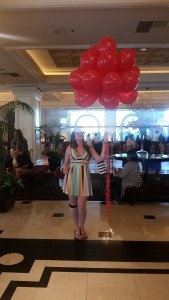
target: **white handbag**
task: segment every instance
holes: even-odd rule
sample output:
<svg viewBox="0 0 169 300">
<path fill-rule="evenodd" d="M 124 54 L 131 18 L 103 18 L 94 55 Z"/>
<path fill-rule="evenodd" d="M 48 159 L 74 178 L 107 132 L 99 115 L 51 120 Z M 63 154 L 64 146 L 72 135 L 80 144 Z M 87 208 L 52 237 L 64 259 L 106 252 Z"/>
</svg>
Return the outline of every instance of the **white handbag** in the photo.
<svg viewBox="0 0 169 300">
<path fill-rule="evenodd" d="M 97 163 L 99 173 L 102 174 L 106 174 L 107 172 L 107 167 L 105 161 L 102 161 Z"/>
</svg>

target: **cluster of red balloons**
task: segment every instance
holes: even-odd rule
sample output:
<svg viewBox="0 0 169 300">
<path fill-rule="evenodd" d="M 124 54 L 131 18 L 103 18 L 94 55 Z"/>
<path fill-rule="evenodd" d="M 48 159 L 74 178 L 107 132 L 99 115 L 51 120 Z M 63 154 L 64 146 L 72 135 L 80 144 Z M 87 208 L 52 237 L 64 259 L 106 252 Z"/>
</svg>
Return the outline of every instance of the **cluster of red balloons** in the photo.
<svg viewBox="0 0 169 300">
<path fill-rule="evenodd" d="M 136 54 L 134 50 L 130 49 L 124 49 L 117 53 L 116 41 L 110 37 L 105 37 L 99 41 L 98 45 L 93 45 L 86 51 L 82 53 L 80 60 L 80 65 L 78 69 L 71 72 L 69 76 L 69 83 L 74 90 L 76 104 L 81 107 L 86 108 L 92 106 L 98 98 L 101 105 L 102 105 L 107 109 L 115 109 L 119 104 L 119 102 L 126 104 L 131 104 L 137 99 L 138 95 L 137 88 L 140 71 L 136 65 Z"/>
</svg>

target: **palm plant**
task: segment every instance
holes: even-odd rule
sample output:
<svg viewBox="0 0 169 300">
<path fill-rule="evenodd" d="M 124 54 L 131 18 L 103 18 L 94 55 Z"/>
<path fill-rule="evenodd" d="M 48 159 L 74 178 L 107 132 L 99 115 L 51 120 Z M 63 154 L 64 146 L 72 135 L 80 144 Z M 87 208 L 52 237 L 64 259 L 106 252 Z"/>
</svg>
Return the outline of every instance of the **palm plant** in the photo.
<svg viewBox="0 0 169 300">
<path fill-rule="evenodd" d="M 10 114 L 16 110 L 23 113 L 32 115 L 32 116 L 34 115 L 34 111 L 31 106 L 28 105 L 28 104 L 21 101 L 10 101 L 4 105 L 0 106 L 0 174 L 3 170 L 4 164 L 5 146 L 5 141 L 9 131 L 10 130 L 8 122 L 8 118 Z"/>
<path fill-rule="evenodd" d="M 44 139 L 45 141 L 49 142 L 54 145 L 53 152 L 59 152 L 59 153 L 63 151 L 61 146 L 61 149 L 60 147 L 62 143 L 65 139 L 65 138 L 61 133 L 61 124 L 56 122 L 50 121 L 52 122 L 46 123 L 48 124 L 43 124 L 39 127 L 38 132 L 39 130 L 39 137 Z"/>
<path fill-rule="evenodd" d="M 48 160 L 50 171 L 55 171 L 55 170 L 61 163 L 61 161 L 64 156 L 63 142 L 65 138 L 61 133 L 61 124 L 53 121 L 48 122 L 50 123 L 44 124 L 43 124 L 39 127 L 38 132 L 39 138 L 41 138 L 45 141 L 44 142 L 48 147 L 47 151 L 44 152 L 45 154 L 48 158 Z"/>
</svg>

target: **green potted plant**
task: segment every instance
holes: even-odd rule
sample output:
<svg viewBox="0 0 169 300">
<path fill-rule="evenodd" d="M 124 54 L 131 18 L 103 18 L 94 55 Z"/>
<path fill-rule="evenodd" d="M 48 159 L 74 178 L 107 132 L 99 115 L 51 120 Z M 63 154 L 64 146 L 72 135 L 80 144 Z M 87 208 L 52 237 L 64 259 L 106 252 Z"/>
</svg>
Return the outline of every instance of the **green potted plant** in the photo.
<svg viewBox="0 0 169 300">
<path fill-rule="evenodd" d="M 60 124 L 56 123 L 51 121 L 51 122 L 47 124 L 41 125 L 39 129 L 41 134 L 41 135 L 49 145 L 48 146 L 48 151 L 44 153 L 48 158 L 48 160 L 50 171 L 55 171 L 56 168 L 60 166 L 62 158 L 64 157 L 63 143 L 65 138 L 61 133 L 60 128 L 61 127 Z"/>
<path fill-rule="evenodd" d="M 1 195 L 0 204 L 0 211 L 5 212 L 12 208 L 14 204 L 15 195 L 17 190 L 23 187 L 22 183 L 16 178 L 14 174 L 10 174 L 6 172 L 5 167 L 6 143 L 6 139 L 8 135 L 9 130 L 10 130 L 8 122 L 8 117 L 10 113 L 15 111 L 15 109 L 19 110 L 21 112 L 31 114 L 33 117 L 34 113 L 34 112 L 32 108 L 27 104 L 21 101 L 11 101 L 6 104 L 2 106 L 0 106 L 0 191 Z"/>
<path fill-rule="evenodd" d="M 24 188 L 24 187 L 21 181 L 16 178 L 12 173 L 8 173 L 4 172 L 5 173 L 0 173 L 0 191 L 1 195 L 0 206 L 0 212 L 6 212 L 14 206 L 15 200 L 15 196 L 17 192 L 18 191 Z"/>
<path fill-rule="evenodd" d="M 46 124 L 41 125 L 38 130 L 39 131 L 39 135 L 43 141 L 45 145 L 45 143 L 47 143 L 49 147 L 49 151 L 48 149 L 49 152 L 51 149 L 55 151 L 58 149 L 59 150 L 61 150 L 61 146 L 65 139 L 65 138 L 61 133 L 60 129 L 62 125 L 52 121 Z"/>
<path fill-rule="evenodd" d="M 55 169 L 61 165 L 61 161 L 64 156 L 64 153 L 60 151 L 48 151 L 46 155 L 47 155 L 48 159 L 49 167 L 50 171 L 55 171 Z"/>
<path fill-rule="evenodd" d="M 16 110 L 17 110 L 26 114 L 30 114 L 30 115 L 34 116 L 34 111 L 31 106 L 28 105 L 28 104 L 21 101 L 10 101 L 4 105 L 0 106 L 0 172 L 3 171 L 4 167 L 5 153 L 6 152 L 5 148 L 7 140 L 8 134 L 8 133 L 11 129 L 8 122 L 8 118 L 10 114 Z"/>
<path fill-rule="evenodd" d="M 64 152 L 63 149 L 62 144 L 64 141 L 64 136 L 61 135 L 59 130 L 56 134 L 53 134 L 51 144 L 52 150 L 47 152 L 48 160 L 50 171 L 55 171 L 55 169 L 61 165 L 61 161 L 64 156 Z"/>
</svg>

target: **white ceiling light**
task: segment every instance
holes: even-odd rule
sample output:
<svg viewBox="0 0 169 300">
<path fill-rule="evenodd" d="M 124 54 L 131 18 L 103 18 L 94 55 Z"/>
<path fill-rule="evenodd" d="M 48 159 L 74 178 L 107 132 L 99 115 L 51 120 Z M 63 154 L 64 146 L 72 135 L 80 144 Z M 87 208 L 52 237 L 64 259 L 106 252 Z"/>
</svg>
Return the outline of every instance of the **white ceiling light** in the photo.
<svg viewBox="0 0 169 300">
<path fill-rule="evenodd" d="M 54 28 L 50 28 L 49 31 L 49 32 L 56 35 L 65 34 L 66 33 L 66 29 L 58 27 Z"/>
</svg>

